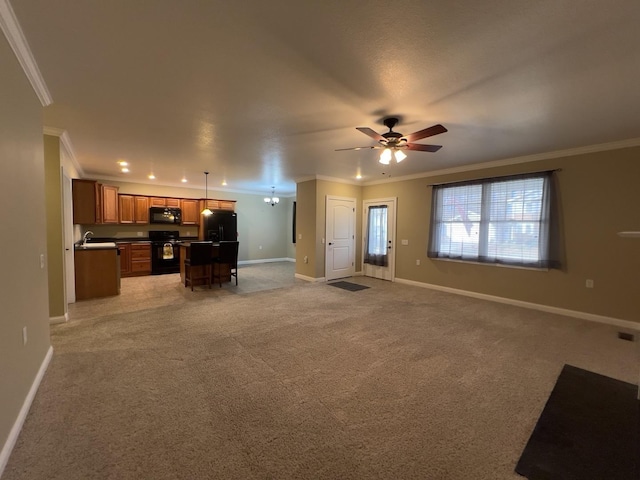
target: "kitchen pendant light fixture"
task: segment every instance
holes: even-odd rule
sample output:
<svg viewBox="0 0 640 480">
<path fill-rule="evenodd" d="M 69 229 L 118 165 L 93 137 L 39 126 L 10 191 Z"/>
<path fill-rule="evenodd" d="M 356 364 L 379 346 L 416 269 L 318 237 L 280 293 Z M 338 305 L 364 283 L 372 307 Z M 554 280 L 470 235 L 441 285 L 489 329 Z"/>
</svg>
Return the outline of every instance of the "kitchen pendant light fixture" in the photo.
<svg viewBox="0 0 640 480">
<path fill-rule="evenodd" d="M 212 211 L 208 208 L 208 176 L 209 172 L 205 170 L 204 175 L 205 173 L 205 208 L 202 210 L 201 214 L 205 216 L 209 216 L 212 215 Z"/>
<path fill-rule="evenodd" d="M 272 186 L 272 193 L 271 197 L 265 197 L 264 200 L 265 203 L 271 204 L 271 206 L 274 206 L 279 203 L 279 198 L 275 196 L 275 188 L 276 187 Z"/>
</svg>

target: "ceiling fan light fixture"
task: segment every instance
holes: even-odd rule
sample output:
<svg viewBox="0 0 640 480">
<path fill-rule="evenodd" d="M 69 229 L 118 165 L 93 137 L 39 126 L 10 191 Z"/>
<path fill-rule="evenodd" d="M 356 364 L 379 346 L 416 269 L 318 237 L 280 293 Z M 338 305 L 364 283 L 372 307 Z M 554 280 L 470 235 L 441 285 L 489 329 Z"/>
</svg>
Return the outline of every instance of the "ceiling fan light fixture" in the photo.
<svg viewBox="0 0 640 480">
<path fill-rule="evenodd" d="M 399 163 L 407 157 L 407 155 L 401 150 L 395 150 L 394 155 L 396 162 Z"/>
<path fill-rule="evenodd" d="M 389 148 L 385 148 L 382 152 L 379 159 L 379 162 L 384 165 L 389 165 L 390 162 L 392 158 L 392 153 L 390 149 Z"/>
</svg>

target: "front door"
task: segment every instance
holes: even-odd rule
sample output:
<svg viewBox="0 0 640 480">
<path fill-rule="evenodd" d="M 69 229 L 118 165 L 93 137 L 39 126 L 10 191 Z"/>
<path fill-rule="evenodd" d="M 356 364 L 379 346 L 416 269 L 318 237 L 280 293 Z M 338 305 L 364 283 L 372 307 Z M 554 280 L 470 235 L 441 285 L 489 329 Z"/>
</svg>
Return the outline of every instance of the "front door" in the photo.
<svg viewBox="0 0 640 480">
<path fill-rule="evenodd" d="M 325 276 L 326 280 L 353 276 L 355 272 L 355 208 L 356 200 L 352 198 L 335 197 L 327 196 L 326 203 L 326 223 Z"/>
<path fill-rule="evenodd" d="M 363 202 L 364 211 L 363 216 L 363 269 L 363 275 L 386 280 L 393 281 L 395 277 L 395 224 L 396 198 L 386 198 L 388 199 L 370 200 Z"/>
</svg>

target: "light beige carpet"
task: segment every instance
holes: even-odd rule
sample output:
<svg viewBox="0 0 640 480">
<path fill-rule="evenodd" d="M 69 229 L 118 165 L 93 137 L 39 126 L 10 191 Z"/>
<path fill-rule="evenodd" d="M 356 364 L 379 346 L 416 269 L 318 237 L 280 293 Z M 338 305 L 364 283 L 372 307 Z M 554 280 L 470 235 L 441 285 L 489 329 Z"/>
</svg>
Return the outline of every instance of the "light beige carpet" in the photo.
<svg viewBox="0 0 640 480">
<path fill-rule="evenodd" d="M 52 328 L 54 355 L 2 480 L 77 479 L 521 479 L 513 470 L 564 363 L 633 383 L 637 382 L 636 344 L 616 339 L 616 329 L 594 323 L 361 277 L 351 280 L 372 287 L 355 293 L 322 284 L 298 284 L 274 290 L 236 295 L 194 292 L 200 299 L 125 313 L 95 315 Z"/>
</svg>

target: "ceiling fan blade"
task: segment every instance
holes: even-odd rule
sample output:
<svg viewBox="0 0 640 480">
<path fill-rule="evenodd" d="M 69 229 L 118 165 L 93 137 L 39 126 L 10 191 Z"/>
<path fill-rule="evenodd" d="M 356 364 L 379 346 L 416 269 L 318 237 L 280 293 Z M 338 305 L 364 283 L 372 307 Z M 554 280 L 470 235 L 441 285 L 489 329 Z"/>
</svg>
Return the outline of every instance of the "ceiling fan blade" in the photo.
<svg viewBox="0 0 640 480">
<path fill-rule="evenodd" d="M 442 146 L 440 145 L 433 145 L 413 144 L 410 143 L 405 147 L 409 150 L 420 151 L 431 152 L 435 152 L 442 148 Z"/>
<path fill-rule="evenodd" d="M 449 131 L 445 127 L 439 124 L 433 126 L 413 133 L 405 137 L 408 142 L 412 142 L 432 136 L 443 133 Z"/>
<path fill-rule="evenodd" d="M 356 150 L 367 149 L 371 149 L 382 148 L 378 146 L 366 146 L 364 147 L 357 147 L 345 148 L 337 149 L 334 151 L 339 151 Z"/>
<path fill-rule="evenodd" d="M 366 127 L 356 127 L 356 129 L 369 136 L 375 140 L 378 141 L 385 141 L 386 143 L 386 139 L 381 135 L 376 132 L 370 128 Z"/>
</svg>

